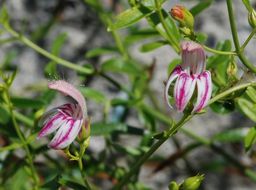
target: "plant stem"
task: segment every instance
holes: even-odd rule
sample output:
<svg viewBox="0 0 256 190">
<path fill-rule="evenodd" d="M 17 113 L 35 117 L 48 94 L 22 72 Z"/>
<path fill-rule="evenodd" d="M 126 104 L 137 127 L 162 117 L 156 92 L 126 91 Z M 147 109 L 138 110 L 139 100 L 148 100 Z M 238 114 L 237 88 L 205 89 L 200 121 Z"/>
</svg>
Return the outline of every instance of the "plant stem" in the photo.
<svg viewBox="0 0 256 190">
<path fill-rule="evenodd" d="M 18 136 L 24 147 L 27 157 L 27 162 L 31 170 L 31 174 L 34 182 L 34 189 L 37 190 L 39 189 L 39 179 L 35 168 L 33 163 L 33 159 L 28 146 L 26 142 L 26 140 L 22 132 L 19 127 L 17 122 L 15 116 L 13 109 L 13 108 L 10 97 L 8 90 L 7 88 L 5 92 L 5 93 L 8 106 L 12 122 L 14 126 L 16 132 Z"/>
<path fill-rule="evenodd" d="M 236 27 L 234 14 L 232 4 L 232 0 L 226 0 L 228 11 L 229 18 L 230 24 L 233 40 L 235 47 L 237 55 L 243 64 L 249 69 L 253 72 L 256 73 L 256 67 L 251 63 L 247 60 L 240 48 L 239 40 L 237 32 L 237 28 Z"/>
<path fill-rule="evenodd" d="M 208 103 L 208 105 L 209 105 L 222 98 L 236 91 L 237 91 L 241 90 L 250 86 L 255 86 L 256 84 L 255 82 L 248 82 L 246 83 L 240 84 L 229 89 L 215 96 L 211 99 L 210 100 Z"/>
<path fill-rule="evenodd" d="M 56 56 L 52 54 L 35 44 L 30 40 L 24 36 L 20 34 L 15 31 L 10 27 L 5 27 L 6 30 L 15 38 L 19 40 L 29 47 L 33 49 L 44 56 L 56 62 L 57 63 L 66 67 L 82 73 L 87 74 L 91 74 L 93 73 L 93 69 L 86 68 L 79 65 L 77 65 L 61 58 Z"/>
<path fill-rule="evenodd" d="M 159 2 L 159 0 L 155 0 L 156 10 L 158 14 L 163 27 L 166 32 L 167 36 L 168 36 L 168 40 L 174 49 L 177 53 L 180 51 L 179 45 L 175 42 L 175 40 L 169 30 L 167 25 L 166 25 L 164 17 L 162 13 L 161 6 Z"/>
<path fill-rule="evenodd" d="M 129 182 L 130 178 L 134 175 L 139 168 L 154 152 L 167 140 L 172 136 L 188 121 L 192 118 L 192 115 L 184 115 L 182 119 L 175 125 L 170 128 L 163 137 L 159 140 L 152 146 L 150 148 L 133 166 L 129 172 L 125 174 L 125 175 L 122 180 L 118 183 L 116 187 L 113 188 L 116 190 L 120 190 L 125 184 Z"/>
<path fill-rule="evenodd" d="M 241 51 L 243 51 L 249 42 L 255 34 L 256 32 L 256 28 L 254 28 L 248 37 L 240 48 Z"/>
<path fill-rule="evenodd" d="M 87 190 L 92 190 L 92 189 L 87 179 L 87 176 L 84 174 L 83 169 L 83 165 L 82 158 L 80 155 L 78 162 L 80 172 L 84 182 L 87 188 Z"/>
<path fill-rule="evenodd" d="M 231 51 L 222 51 L 211 48 L 205 45 L 202 45 L 204 49 L 208 51 L 209 52 L 222 55 L 235 55 L 238 53 Z"/>
</svg>

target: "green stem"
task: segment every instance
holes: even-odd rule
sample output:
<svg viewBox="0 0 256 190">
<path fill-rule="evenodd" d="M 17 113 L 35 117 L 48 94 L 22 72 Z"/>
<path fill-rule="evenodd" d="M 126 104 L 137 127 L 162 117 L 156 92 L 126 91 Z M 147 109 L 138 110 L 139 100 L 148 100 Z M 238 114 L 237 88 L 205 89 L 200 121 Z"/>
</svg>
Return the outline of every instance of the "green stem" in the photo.
<svg viewBox="0 0 256 190">
<path fill-rule="evenodd" d="M 184 115 L 182 119 L 175 125 L 170 128 L 163 137 L 159 140 L 152 146 L 150 148 L 133 166 L 129 172 L 125 174 L 125 175 L 122 180 L 118 183 L 116 187 L 113 188 L 116 190 L 120 190 L 125 184 L 129 182 L 130 178 L 134 175 L 139 168 L 154 152 L 167 140 L 172 136 L 188 121 L 192 118 L 192 115 Z"/>
<path fill-rule="evenodd" d="M 230 24 L 233 40 L 235 46 L 236 52 L 239 58 L 244 65 L 253 72 L 256 73 L 256 67 L 247 60 L 240 48 L 239 40 L 237 32 L 237 28 L 236 27 L 234 14 L 232 4 L 232 0 L 226 0 L 228 11 L 229 18 Z"/>
<path fill-rule="evenodd" d="M 82 73 L 87 74 L 92 74 L 94 70 L 80 66 L 68 61 L 56 56 L 52 54 L 35 44 L 31 41 L 29 39 L 13 30 L 11 27 L 5 27 L 5 28 L 13 37 L 18 39 L 22 42 L 29 47 L 33 49 L 44 56 L 56 62 L 57 63 L 66 67 Z"/>
<path fill-rule="evenodd" d="M 204 49 L 208 51 L 209 52 L 222 55 L 235 55 L 238 53 L 231 51 L 222 51 L 211 48 L 205 45 L 202 45 Z"/>
<path fill-rule="evenodd" d="M 31 119 L 16 111 L 13 111 L 14 117 L 18 120 L 30 127 L 33 127 L 34 125 L 33 119 L 32 121 Z"/>
<path fill-rule="evenodd" d="M 82 158 L 80 155 L 78 162 L 80 172 L 84 182 L 87 188 L 87 190 L 92 190 L 92 189 L 87 179 L 87 177 L 83 171 L 83 165 Z"/>
<path fill-rule="evenodd" d="M 220 99 L 221 99 L 230 94 L 236 91 L 237 91 L 241 90 L 250 86 L 255 86 L 256 84 L 255 82 L 250 82 L 246 83 L 240 84 L 229 89 L 215 96 L 211 99 L 210 100 L 208 103 L 208 105 L 209 105 Z"/>
<path fill-rule="evenodd" d="M 159 0 L 155 0 L 156 10 L 158 14 L 163 27 L 166 32 L 167 36 L 168 36 L 168 40 L 174 49 L 177 53 L 180 51 L 179 44 L 177 44 L 174 38 L 170 32 L 167 25 L 166 24 L 164 17 L 162 13 L 161 6 L 159 2 Z"/>
<path fill-rule="evenodd" d="M 13 124 L 16 132 L 18 136 L 24 147 L 27 157 L 27 162 L 31 170 L 31 174 L 34 181 L 34 188 L 35 190 L 39 189 L 39 179 L 35 168 L 33 162 L 33 158 L 31 154 L 25 138 L 21 130 L 20 129 L 16 120 L 12 105 L 10 97 L 8 90 L 6 90 L 5 94 L 8 102 L 7 102 L 11 118 Z"/>
<path fill-rule="evenodd" d="M 248 37 L 240 48 L 241 51 L 243 51 L 251 39 L 252 39 L 256 32 L 256 28 L 254 28 Z"/>
<path fill-rule="evenodd" d="M 111 32 L 116 44 L 119 51 L 123 56 L 126 59 L 130 58 L 129 57 L 129 56 L 122 42 L 120 35 L 119 36 L 118 31 L 114 30 L 111 30 Z M 102 16 L 101 14 L 101 18 L 105 25 L 107 26 L 111 26 L 112 22 L 110 18 L 107 14 L 103 14 Z"/>
</svg>

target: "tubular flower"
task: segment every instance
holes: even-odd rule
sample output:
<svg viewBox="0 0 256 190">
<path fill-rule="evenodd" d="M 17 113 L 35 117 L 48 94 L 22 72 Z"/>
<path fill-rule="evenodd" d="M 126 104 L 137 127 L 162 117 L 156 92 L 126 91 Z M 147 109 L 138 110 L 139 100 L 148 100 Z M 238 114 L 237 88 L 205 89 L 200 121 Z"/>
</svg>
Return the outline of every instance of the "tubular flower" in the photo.
<svg viewBox="0 0 256 190">
<path fill-rule="evenodd" d="M 194 93 L 195 89 L 197 89 L 197 99 L 194 105 L 193 112 L 198 112 L 204 108 L 209 100 L 211 96 L 212 88 L 211 73 L 205 70 L 206 66 L 205 61 L 205 53 L 202 47 L 198 44 L 190 41 L 186 41 L 181 43 L 181 49 L 182 63 L 174 69 L 174 70 L 170 75 L 165 88 L 165 99 L 170 107 L 172 107 L 168 100 L 168 94 L 170 86 L 175 79 L 176 81 L 174 87 L 174 94 L 173 92 L 176 108 L 179 112 L 183 112 L 183 111 L 189 102 L 192 97 Z"/>
<path fill-rule="evenodd" d="M 87 109 L 85 100 L 82 94 L 72 85 L 62 80 L 57 80 L 59 81 L 50 82 L 48 85 L 49 88 L 60 92 L 66 96 L 69 96 L 74 99 L 77 103 L 68 103 L 53 109 L 47 112 L 42 116 L 41 120 L 41 124 L 43 127 L 39 133 L 38 138 L 43 137 L 56 131 L 56 133 L 51 141 L 48 146 L 54 149 L 63 149 L 70 145 L 75 139 L 83 126 L 88 127 L 89 122 L 87 113 Z"/>
</svg>

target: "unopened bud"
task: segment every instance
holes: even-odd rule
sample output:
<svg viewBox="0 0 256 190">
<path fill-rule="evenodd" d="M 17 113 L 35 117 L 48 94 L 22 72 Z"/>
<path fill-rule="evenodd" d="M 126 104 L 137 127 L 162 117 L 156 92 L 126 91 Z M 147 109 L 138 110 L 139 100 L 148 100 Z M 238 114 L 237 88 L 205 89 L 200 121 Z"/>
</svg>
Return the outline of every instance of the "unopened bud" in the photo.
<svg viewBox="0 0 256 190">
<path fill-rule="evenodd" d="M 256 26 L 256 12 L 253 8 L 248 14 L 248 21 L 252 28 L 255 28 Z"/>
<path fill-rule="evenodd" d="M 185 180 L 182 184 L 182 190 L 197 190 L 201 184 L 202 180 L 204 179 L 204 175 L 195 175 L 197 176 L 190 177 Z"/>
<path fill-rule="evenodd" d="M 179 190 L 179 186 L 176 182 L 172 181 L 172 183 L 171 181 L 168 187 L 169 190 Z"/>
<path fill-rule="evenodd" d="M 173 7 L 170 12 L 171 16 L 180 23 L 181 27 L 186 27 L 190 29 L 191 30 L 193 30 L 194 26 L 194 18 L 192 14 L 191 14 L 189 10 L 187 10 L 184 6 L 178 5 L 177 5 Z"/>
<path fill-rule="evenodd" d="M 234 61 L 230 61 L 232 62 L 229 62 L 227 69 L 227 72 L 228 76 L 236 76 L 237 71 L 238 71 L 237 65 Z"/>
</svg>

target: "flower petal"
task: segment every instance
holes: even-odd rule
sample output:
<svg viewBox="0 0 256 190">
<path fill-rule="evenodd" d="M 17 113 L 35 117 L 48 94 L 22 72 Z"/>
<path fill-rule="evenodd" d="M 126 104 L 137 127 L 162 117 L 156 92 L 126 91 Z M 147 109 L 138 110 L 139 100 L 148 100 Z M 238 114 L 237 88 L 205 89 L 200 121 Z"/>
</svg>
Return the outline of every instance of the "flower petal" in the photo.
<svg viewBox="0 0 256 190">
<path fill-rule="evenodd" d="M 87 118 L 87 109 L 85 100 L 83 96 L 78 89 L 77 89 L 72 85 L 63 80 L 58 80 L 49 83 L 48 86 L 51 89 L 56 90 L 62 93 L 71 97 L 78 102 L 79 105 L 82 111 L 84 119 L 85 118 Z"/>
<path fill-rule="evenodd" d="M 211 74 L 209 71 L 205 71 L 205 72 L 198 76 L 197 83 L 197 91 L 198 97 L 197 95 L 197 100 L 194 107 L 193 112 L 198 112 L 207 105 L 207 103 L 209 100 L 211 96 L 212 91 L 212 87 Z"/>
<path fill-rule="evenodd" d="M 181 50 L 182 56 L 182 62 L 181 66 L 183 70 L 185 70 L 189 75 L 190 71 L 194 74 L 199 74 L 205 71 L 206 64 L 205 63 L 206 56 L 203 48 L 200 44 L 190 41 L 185 41 L 181 43 L 181 47 L 182 51 Z"/>
<path fill-rule="evenodd" d="M 66 120 L 66 122 L 61 125 L 51 142 L 49 143 L 49 147 L 56 149 L 62 149 L 66 147 L 72 143 L 74 141 L 78 134 L 81 128 L 83 121 L 84 120 L 78 120 L 68 119 L 70 120 Z"/>
<path fill-rule="evenodd" d="M 44 137 L 45 136 L 53 132 L 58 129 L 63 122 L 63 114 L 59 113 L 58 113 L 51 118 L 52 119 L 47 120 L 45 124 L 44 125 L 44 126 L 40 131 L 37 137 L 38 138 Z"/>
<path fill-rule="evenodd" d="M 174 91 L 174 95 L 175 99 L 176 107 L 179 112 L 182 112 L 185 108 L 192 96 L 195 88 L 196 81 L 194 77 L 189 75 L 186 73 L 182 73 L 178 78 L 175 84 Z"/>
<path fill-rule="evenodd" d="M 173 71 L 169 77 L 166 84 L 165 89 L 164 98 L 169 107 L 172 108 L 172 107 L 169 102 L 168 94 L 171 83 L 175 80 L 182 71 L 180 66 L 177 66 Z"/>
</svg>

